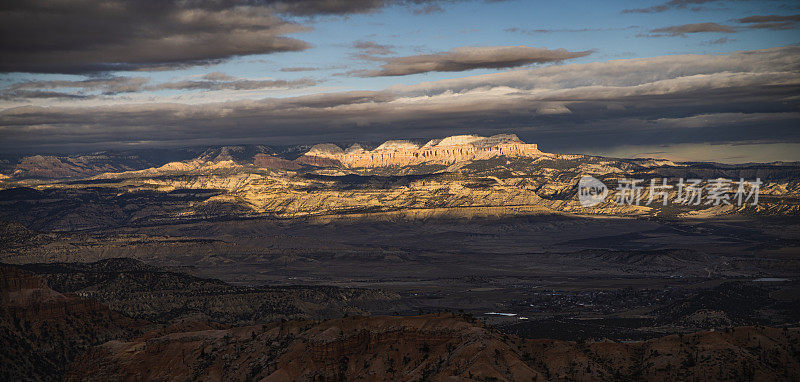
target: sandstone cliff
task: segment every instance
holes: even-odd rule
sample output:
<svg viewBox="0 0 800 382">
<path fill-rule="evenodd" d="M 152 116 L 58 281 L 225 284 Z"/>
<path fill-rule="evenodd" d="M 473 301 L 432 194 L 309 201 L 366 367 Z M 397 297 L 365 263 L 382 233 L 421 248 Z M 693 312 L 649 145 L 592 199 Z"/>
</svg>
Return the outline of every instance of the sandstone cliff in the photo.
<svg viewBox="0 0 800 382">
<path fill-rule="evenodd" d="M 369 151 L 356 144 L 344 150 L 334 144 L 327 144 L 315 145 L 302 157 L 297 160 L 302 163 L 312 164 L 337 162 L 346 167 L 355 168 L 362 168 L 396 166 L 407 166 L 425 163 L 438 164 L 450 164 L 472 160 L 486 159 L 498 156 L 519 157 L 537 157 L 547 155 L 538 150 L 537 144 L 525 144 L 514 134 L 503 134 L 489 137 L 482 137 L 474 135 L 453 136 L 442 139 L 434 139 L 421 146 L 409 141 L 387 141 L 373 150 Z"/>
</svg>

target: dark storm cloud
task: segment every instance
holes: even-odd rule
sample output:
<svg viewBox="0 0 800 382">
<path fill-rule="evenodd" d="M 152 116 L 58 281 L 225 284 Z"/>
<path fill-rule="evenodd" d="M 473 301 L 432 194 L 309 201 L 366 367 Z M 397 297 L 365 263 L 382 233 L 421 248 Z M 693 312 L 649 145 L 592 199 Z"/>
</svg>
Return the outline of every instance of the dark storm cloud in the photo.
<svg viewBox="0 0 800 382">
<path fill-rule="evenodd" d="M 524 65 L 557 62 L 589 55 L 593 51 L 572 52 L 562 49 L 551 50 L 544 48 L 537 48 L 525 46 L 491 46 L 489 47 L 460 47 L 441 53 L 399 57 L 380 58 L 372 57 L 371 59 L 385 62 L 379 70 L 356 71 L 352 74 L 366 77 L 389 76 L 399 76 L 430 72 L 453 72 L 484 68 L 494 69 L 515 67 Z"/>
<path fill-rule="evenodd" d="M 285 35 L 308 30 L 304 25 L 288 21 L 280 16 L 292 15 L 297 16 L 342 15 L 372 12 L 387 6 L 432 7 L 445 3 L 455 3 L 459 0 L 90 0 L 68 1 L 32 0 L 7 0 L 0 3 L 0 72 L 65 73 L 86 73 L 122 70 L 169 70 L 198 65 L 219 63 L 236 56 L 306 50 L 309 43 Z"/>
<path fill-rule="evenodd" d="M 654 29 L 650 30 L 650 37 L 671 36 L 685 36 L 686 34 L 703 33 L 713 32 L 716 33 L 735 33 L 736 29 L 732 27 L 711 22 L 704 23 L 687 24 Z"/>
<path fill-rule="evenodd" d="M 0 111 L 0 150 L 54 150 L 68 147 L 101 148 L 132 144 L 185 146 L 191 144 L 244 143 L 311 143 L 332 141 L 443 136 L 467 131 L 482 134 L 513 131 L 546 149 L 582 145 L 657 144 L 719 142 L 800 142 L 800 106 L 796 96 L 800 90 L 800 47 L 791 46 L 723 55 L 681 55 L 545 67 L 394 87 L 381 91 L 344 92 L 285 98 L 273 98 L 192 105 L 162 102 L 83 107 L 20 107 Z"/>
<path fill-rule="evenodd" d="M 304 50 L 309 44 L 284 35 L 305 30 L 303 26 L 280 19 L 264 6 L 240 6 L 247 2 L 221 1 L 111 0 L 56 1 L 38 0 L 10 0 L 0 3 L 0 71 L 71 73 L 85 73 L 111 70 L 164 69 L 218 61 L 242 55 Z"/>
</svg>

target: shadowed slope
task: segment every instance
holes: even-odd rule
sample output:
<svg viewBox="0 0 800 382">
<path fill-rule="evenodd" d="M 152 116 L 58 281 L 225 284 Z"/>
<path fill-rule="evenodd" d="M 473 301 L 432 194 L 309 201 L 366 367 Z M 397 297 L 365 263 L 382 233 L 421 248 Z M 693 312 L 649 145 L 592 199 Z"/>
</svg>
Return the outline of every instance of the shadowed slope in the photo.
<svg viewBox="0 0 800 382">
<path fill-rule="evenodd" d="M 239 380 L 502 380 L 506 381 L 564 379 L 589 380 L 674 380 L 678 379 L 723 380 L 796 380 L 800 375 L 800 335 L 797 331 L 758 327 L 740 327 L 724 332 L 703 332 L 690 335 L 670 336 L 639 343 L 579 343 L 546 339 L 524 340 L 499 333 L 484 326 L 449 314 L 409 317 L 353 317 L 327 321 L 320 324 L 305 322 L 164 334 L 146 337 L 130 342 L 112 342 L 96 348 L 72 366 L 66 380 L 82 380 L 88 377 L 104 378 L 184 379 L 189 378 Z"/>
</svg>

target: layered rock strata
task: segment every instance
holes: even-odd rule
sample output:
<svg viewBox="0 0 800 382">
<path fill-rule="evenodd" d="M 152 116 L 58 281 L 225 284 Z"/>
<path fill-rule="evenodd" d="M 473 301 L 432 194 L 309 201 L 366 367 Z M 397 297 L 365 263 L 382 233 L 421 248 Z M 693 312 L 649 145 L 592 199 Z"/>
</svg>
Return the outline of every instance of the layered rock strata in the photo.
<svg viewBox="0 0 800 382">
<path fill-rule="evenodd" d="M 422 164 L 443 164 L 447 165 L 464 161 L 486 159 L 498 156 L 519 157 L 536 157 L 546 155 L 539 150 L 536 144 L 526 144 L 513 134 L 505 134 L 488 137 L 482 137 L 474 135 L 462 135 L 432 140 L 421 146 L 412 142 L 403 140 L 387 141 L 373 150 L 366 150 L 356 143 L 345 150 L 333 144 L 322 144 L 313 146 L 304 156 L 297 160 L 301 162 L 314 165 L 336 163 L 355 168 L 368 167 L 404 166 Z"/>
</svg>

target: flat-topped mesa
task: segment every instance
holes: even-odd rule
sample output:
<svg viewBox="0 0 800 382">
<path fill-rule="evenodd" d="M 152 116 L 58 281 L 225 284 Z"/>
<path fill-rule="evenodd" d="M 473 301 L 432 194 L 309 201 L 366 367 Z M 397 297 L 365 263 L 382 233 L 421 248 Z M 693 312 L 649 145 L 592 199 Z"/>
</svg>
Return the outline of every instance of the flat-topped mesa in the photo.
<svg viewBox="0 0 800 382">
<path fill-rule="evenodd" d="M 486 159 L 498 156 L 521 157 L 538 157 L 546 154 L 539 151 L 536 144 L 527 144 L 523 142 L 515 134 L 502 134 L 489 137 L 482 137 L 474 135 L 462 135 L 432 140 L 421 146 L 412 142 L 401 140 L 387 141 L 369 152 L 356 144 L 344 150 L 333 144 L 316 145 L 302 157 L 301 162 L 311 164 L 325 164 L 336 161 L 347 167 L 379 167 L 412 165 L 424 163 L 439 164 L 451 164 L 464 161 Z"/>
</svg>

